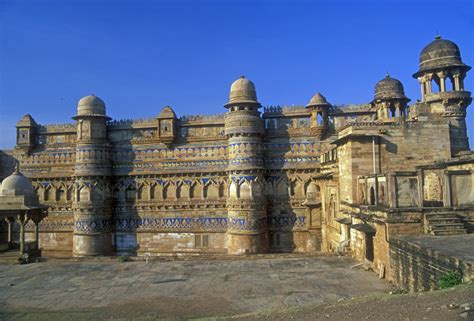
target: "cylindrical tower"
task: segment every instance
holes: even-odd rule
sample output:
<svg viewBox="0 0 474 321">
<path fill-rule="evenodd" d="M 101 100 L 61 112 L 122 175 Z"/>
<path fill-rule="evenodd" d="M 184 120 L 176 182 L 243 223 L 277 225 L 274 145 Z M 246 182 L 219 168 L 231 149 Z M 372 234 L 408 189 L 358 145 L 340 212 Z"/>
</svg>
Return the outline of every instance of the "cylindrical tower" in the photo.
<svg viewBox="0 0 474 321">
<path fill-rule="evenodd" d="M 75 194 L 73 200 L 74 224 L 73 247 L 73 256 L 85 256 L 106 255 L 112 253 L 112 207 L 110 181 L 111 174 L 110 145 L 107 139 L 106 122 L 110 118 L 106 116 L 105 103 L 98 97 L 91 95 L 83 98 L 79 101 L 77 115 L 72 118 L 77 121 L 76 157 L 74 177 L 74 188 Z"/>
<path fill-rule="evenodd" d="M 407 107 L 407 103 L 411 100 L 405 96 L 403 84 L 397 79 L 391 77 L 387 74 L 384 79 L 383 79 L 376 83 L 374 99 L 372 102 L 372 106 L 376 107 L 377 113 L 377 120 L 382 121 L 392 121 L 395 119 L 401 119 L 406 117 Z"/>
<path fill-rule="evenodd" d="M 471 67 L 462 62 L 461 55 L 459 48 L 455 43 L 437 36 L 434 40 L 423 49 L 420 55 L 419 64 L 419 70 L 412 76 L 419 81 L 421 87 L 422 101 L 429 106 L 431 115 L 445 118 L 449 122 L 450 128 L 451 153 L 453 156 L 464 151 L 469 151 L 469 146 L 465 119 L 466 115 L 466 107 L 472 102 L 471 93 L 464 90 L 464 79 Z"/>
<path fill-rule="evenodd" d="M 229 150 L 229 160 L 228 171 L 230 184 L 227 202 L 228 216 L 228 254 L 264 253 L 268 251 L 268 236 L 266 202 L 264 194 L 264 181 L 263 144 L 264 126 L 258 110 L 261 105 L 257 100 L 255 86 L 251 81 L 242 76 L 231 85 L 229 102 L 225 106 L 228 110 L 225 120 L 225 133 L 228 138 Z"/>
</svg>

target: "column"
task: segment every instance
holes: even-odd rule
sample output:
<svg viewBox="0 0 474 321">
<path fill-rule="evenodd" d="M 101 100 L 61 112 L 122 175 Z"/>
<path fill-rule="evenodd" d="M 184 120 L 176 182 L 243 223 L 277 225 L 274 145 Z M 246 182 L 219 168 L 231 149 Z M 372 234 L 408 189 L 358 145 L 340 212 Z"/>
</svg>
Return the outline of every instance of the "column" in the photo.
<svg viewBox="0 0 474 321">
<path fill-rule="evenodd" d="M 39 220 L 37 217 L 34 221 L 35 227 L 35 238 L 36 246 L 36 250 L 39 250 Z"/>
<path fill-rule="evenodd" d="M 465 73 L 464 73 L 460 75 L 459 80 L 459 89 L 460 91 L 464 91 L 464 81 Z"/>
<path fill-rule="evenodd" d="M 20 214 L 17 216 L 17 220 L 20 226 L 20 255 L 23 255 L 25 252 L 25 226 L 28 220 L 26 214 Z"/>
<path fill-rule="evenodd" d="M 14 218 L 10 217 L 6 217 L 5 220 L 7 222 L 8 226 L 8 234 L 7 236 L 8 240 L 7 240 L 9 245 L 13 243 L 13 228 Z"/>
<path fill-rule="evenodd" d="M 421 88 L 421 92 L 422 98 L 423 99 L 425 95 L 425 90 L 424 77 L 419 77 L 417 78 Z"/>
<path fill-rule="evenodd" d="M 452 76 L 454 81 L 454 89 L 455 91 L 459 91 L 461 90 L 460 81 L 460 74 L 459 70 L 456 70 L 452 72 Z"/>
<path fill-rule="evenodd" d="M 432 84 L 431 82 L 432 78 L 432 74 L 427 74 L 425 79 L 425 83 L 427 87 L 426 90 L 426 94 L 431 94 L 432 92 Z"/>
<path fill-rule="evenodd" d="M 446 72 L 442 71 L 441 71 L 437 73 L 438 78 L 439 76 L 440 86 L 440 92 L 445 92 L 446 90 Z"/>
</svg>

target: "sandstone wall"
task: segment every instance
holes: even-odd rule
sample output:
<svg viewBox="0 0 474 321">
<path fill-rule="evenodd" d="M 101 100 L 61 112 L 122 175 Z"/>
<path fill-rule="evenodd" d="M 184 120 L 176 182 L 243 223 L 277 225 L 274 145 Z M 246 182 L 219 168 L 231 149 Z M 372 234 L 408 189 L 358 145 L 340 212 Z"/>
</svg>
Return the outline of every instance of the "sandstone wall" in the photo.
<svg viewBox="0 0 474 321">
<path fill-rule="evenodd" d="M 432 290 L 436 288 L 440 276 L 451 271 L 457 271 L 461 273 L 466 280 L 474 276 L 474 265 L 451 256 L 443 254 L 428 248 L 424 248 L 416 244 L 394 237 L 390 239 L 390 260 L 393 271 L 393 280 L 397 286 L 413 291 Z"/>
</svg>

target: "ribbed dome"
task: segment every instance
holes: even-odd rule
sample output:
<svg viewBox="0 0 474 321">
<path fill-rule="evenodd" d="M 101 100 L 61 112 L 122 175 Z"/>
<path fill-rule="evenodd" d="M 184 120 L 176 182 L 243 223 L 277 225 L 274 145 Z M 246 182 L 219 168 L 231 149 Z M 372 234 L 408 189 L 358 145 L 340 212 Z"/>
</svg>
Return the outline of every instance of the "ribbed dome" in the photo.
<svg viewBox="0 0 474 321">
<path fill-rule="evenodd" d="M 378 82 L 375 87 L 375 96 L 374 100 L 393 99 L 404 99 L 408 101 L 410 100 L 405 96 L 403 84 L 397 79 L 390 77 L 387 73 L 386 77 Z"/>
<path fill-rule="evenodd" d="M 104 101 L 100 98 L 94 95 L 90 95 L 80 99 L 78 103 L 78 116 L 91 115 L 100 115 L 105 116 L 106 112 L 105 111 L 105 105 Z"/>
<path fill-rule="evenodd" d="M 10 195 L 14 195 L 19 196 L 17 195 L 31 196 L 35 195 L 35 193 L 30 180 L 24 176 L 24 175 L 17 171 L 14 172 L 14 173 L 4 179 L 1 185 L 0 195 L 5 196 Z"/>
<path fill-rule="evenodd" d="M 427 45 L 422 51 L 420 55 L 419 62 L 419 70 L 417 74 L 424 71 L 448 67 L 462 67 L 470 69 L 470 67 L 464 64 L 461 59 L 461 54 L 458 46 L 453 42 L 449 40 L 443 39 L 439 36 L 437 36 L 434 41 Z"/>
<path fill-rule="evenodd" d="M 330 106 L 330 104 L 329 104 L 324 96 L 318 92 L 318 93 L 315 94 L 310 101 L 306 106 L 306 108 L 313 107 L 319 107 Z"/>
<path fill-rule="evenodd" d="M 243 76 L 232 83 L 230 90 L 229 101 L 226 105 L 227 106 L 235 104 L 258 104 L 255 86 L 253 82 L 247 79 Z"/>
</svg>

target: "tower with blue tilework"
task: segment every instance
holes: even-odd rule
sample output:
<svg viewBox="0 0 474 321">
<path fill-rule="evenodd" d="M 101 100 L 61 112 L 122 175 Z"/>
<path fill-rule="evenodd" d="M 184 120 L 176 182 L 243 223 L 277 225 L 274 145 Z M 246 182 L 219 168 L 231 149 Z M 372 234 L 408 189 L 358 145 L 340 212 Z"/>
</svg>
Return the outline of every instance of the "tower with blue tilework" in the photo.
<svg viewBox="0 0 474 321">
<path fill-rule="evenodd" d="M 111 172 L 110 144 L 107 138 L 106 122 L 111 118 L 106 116 L 105 103 L 98 97 L 91 95 L 81 99 L 78 104 L 77 115 L 72 118 L 77 121 L 76 155 L 73 178 L 74 178 L 74 194 L 72 207 L 74 215 L 73 242 L 73 256 L 85 256 L 106 255 L 112 252 L 112 206 L 110 182 Z"/>
<path fill-rule="evenodd" d="M 228 110 L 225 119 L 225 134 L 228 138 L 229 152 L 228 174 L 229 178 L 229 190 L 227 200 L 228 219 L 227 242 L 228 254 L 264 253 L 268 251 L 268 235 L 266 202 L 264 190 L 264 151 L 263 146 L 264 126 L 258 110 L 261 106 L 257 99 L 255 87 L 251 81 L 242 76 L 231 85 L 229 102 L 225 106 Z"/>
</svg>

